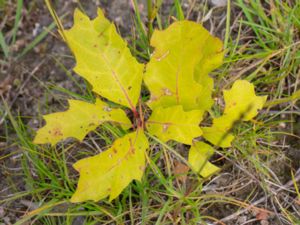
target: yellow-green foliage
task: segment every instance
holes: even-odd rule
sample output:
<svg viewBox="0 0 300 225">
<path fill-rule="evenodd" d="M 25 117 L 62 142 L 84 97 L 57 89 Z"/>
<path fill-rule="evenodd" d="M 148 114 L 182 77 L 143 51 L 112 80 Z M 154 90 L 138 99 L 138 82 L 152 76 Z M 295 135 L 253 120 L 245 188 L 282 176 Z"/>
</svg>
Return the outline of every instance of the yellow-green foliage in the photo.
<svg viewBox="0 0 300 225">
<path fill-rule="evenodd" d="M 237 80 L 232 86 L 231 90 L 224 90 L 224 95 L 225 105 L 224 114 L 220 117 L 213 119 L 213 127 L 207 127 L 203 128 L 204 133 L 203 136 L 209 141 L 213 144 L 222 147 L 230 147 L 232 141 L 234 137 L 230 132 L 234 122 L 241 120 L 242 121 L 248 121 L 257 115 L 259 109 L 261 109 L 266 101 L 267 96 L 259 97 L 255 95 L 254 85 L 244 80 Z"/>
<path fill-rule="evenodd" d="M 188 157 L 188 160 L 193 170 L 198 173 L 203 177 L 208 177 L 213 174 L 219 171 L 220 170 L 219 168 L 208 161 L 211 156 L 213 155 L 214 151 L 213 147 L 203 142 L 197 142 L 194 142 L 190 149 Z"/>
<path fill-rule="evenodd" d="M 137 130 L 136 132 L 132 132 L 121 138 L 117 139 L 109 149 L 98 155 L 80 160 L 73 165 L 75 169 L 80 172 L 80 178 L 77 189 L 71 200 L 73 202 L 78 202 L 91 199 L 96 201 L 104 198 L 110 195 L 110 200 L 116 198 L 122 191 L 133 179 L 140 180 L 144 172 L 145 166 L 145 158 L 146 150 L 149 146 L 147 138 L 142 130 Z"/>
<path fill-rule="evenodd" d="M 267 97 L 259 97 L 255 95 L 254 86 L 246 81 L 239 80 L 234 83 L 232 89 L 224 92 L 224 96 L 226 105 L 223 116 L 214 119 L 212 127 L 199 128 L 205 111 L 209 110 L 213 104 L 213 100 L 211 96 L 213 89 L 213 80 L 207 74 L 222 64 L 223 57 L 222 42 L 208 33 L 201 25 L 190 21 L 181 21 L 175 22 L 163 31 L 154 31 L 151 41 L 154 51 L 144 73 L 144 65 L 140 64 L 131 54 L 126 42 L 118 34 L 114 25 L 107 20 L 99 8 L 97 17 L 92 21 L 77 9 L 74 15 L 74 25 L 71 29 L 62 31 L 63 36 L 75 56 L 77 63 L 74 70 L 91 84 L 95 93 L 116 104 L 128 108 L 133 112 L 134 118 L 133 125 L 122 108 L 112 108 L 106 100 L 97 99 L 95 104 L 74 100 L 69 100 L 69 110 L 44 116 L 46 123 L 37 133 L 34 142 L 39 144 L 48 143 L 54 144 L 66 138 L 71 137 L 81 140 L 91 131 L 95 129 L 104 122 L 111 122 L 127 130 L 127 134 L 123 137 L 116 140 L 109 149 L 97 155 L 83 159 L 74 164 L 74 168 L 81 174 L 76 191 L 71 199 L 72 202 L 91 200 L 97 201 L 107 197 L 111 200 L 117 197 L 132 180 L 141 180 L 146 164 L 145 160 L 149 143 L 146 137 L 146 132 L 165 142 L 172 140 L 186 144 L 191 146 L 188 160 L 193 170 L 206 178 L 220 169 L 206 160 L 213 154 L 213 147 L 203 142 L 195 142 L 194 139 L 202 135 L 211 143 L 223 147 L 229 147 L 234 136 L 229 132 L 235 121 L 240 120 L 247 121 L 257 115 L 257 110 L 263 107 Z M 143 79 L 150 92 L 150 100 L 146 103 L 152 111 L 149 119 L 144 122 L 144 114 L 142 110 L 140 96 L 142 81 Z"/>
</svg>

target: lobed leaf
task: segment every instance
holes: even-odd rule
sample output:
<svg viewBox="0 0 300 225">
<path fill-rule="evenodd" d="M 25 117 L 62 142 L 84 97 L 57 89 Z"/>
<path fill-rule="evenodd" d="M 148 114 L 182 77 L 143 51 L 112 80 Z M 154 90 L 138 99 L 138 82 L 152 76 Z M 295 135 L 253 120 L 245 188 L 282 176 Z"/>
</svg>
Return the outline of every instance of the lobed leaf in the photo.
<svg viewBox="0 0 300 225">
<path fill-rule="evenodd" d="M 128 184 L 134 179 L 140 181 L 144 172 L 145 166 L 145 152 L 149 145 L 148 141 L 142 130 L 137 130 L 137 132 L 130 133 L 121 138 L 117 139 L 109 149 L 95 156 L 80 160 L 74 164 L 74 168 L 80 173 L 80 177 L 76 191 L 72 197 L 70 202 L 79 202 L 89 200 L 97 201 L 110 196 L 110 201 L 117 197 Z"/>
<path fill-rule="evenodd" d="M 209 109 L 212 105 L 213 101 L 211 97 L 211 93 L 213 88 L 213 81 L 208 75 L 209 72 L 222 64 L 223 57 L 222 42 L 218 39 L 212 36 L 200 25 L 194 22 L 188 21 L 178 21 L 169 26 L 166 30 L 161 31 L 155 30 L 151 39 L 151 44 L 155 49 L 150 61 L 147 65 L 144 80 L 146 85 L 150 91 L 151 97 L 148 104 L 152 110 L 158 107 L 167 107 L 175 105 L 182 105 L 184 110 L 200 109 L 204 111 Z"/>
<path fill-rule="evenodd" d="M 224 95 L 225 104 L 224 115 L 218 118 L 214 118 L 212 127 L 203 127 L 203 137 L 212 143 L 221 147 L 230 147 L 232 141 L 234 137 L 230 132 L 230 130 L 236 122 L 241 121 L 248 121 L 255 117 L 258 113 L 258 110 L 262 108 L 266 101 L 267 96 L 256 96 L 253 84 L 245 80 L 238 80 L 233 83 L 232 89 L 223 91 Z"/>
<path fill-rule="evenodd" d="M 209 145 L 203 142 L 194 142 L 189 151 L 188 160 L 189 164 L 190 163 L 193 170 L 198 173 L 204 178 L 208 177 L 217 172 L 221 169 L 219 168 L 208 161 L 209 158 L 213 155 L 214 151 L 214 149 Z"/>
<path fill-rule="evenodd" d="M 34 143 L 39 144 L 50 143 L 54 145 L 61 140 L 71 137 L 75 138 L 81 141 L 89 132 L 97 128 L 101 124 L 107 121 L 115 122 L 121 125 L 125 129 L 131 128 L 131 121 L 127 117 L 124 111 L 120 109 L 112 109 L 105 103 L 99 99 L 97 99 L 95 104 L 88 103 L 83 101 L 75 100 L 69 100 L 69 108 L 67 111 L 61 112 L 45 115 L 42 117 L 46 120 L 46 125 L 38 130 L 36 135 L 34 139 Z"/>
<path fill-rule="evenodd" d="M 88 80 L 93 87 L 93 91 L 102 96 L 114 102 L 130 108 L 134 109 L 137 103 L 140 94 L 143 70 L 143 65 L 138 63 L 136 59 L 131 54 L 127 44 L 117 32 L 115 26 L 105 18 L 101 9 L 98 9 L 98 15 L 95 19 L 91 20 L 76 8 L 74 15 L 74 24 L 72 28 L 68 30 L 64 30 L 64 36 L 68 44 L 75 56 L 77 64 L 74 69 L 74 71 L 87 80 Z"/>
<path fill-rule="evenodd" d="M 203 137 L 210 142 L 215 145 L 223 148 L 230 147 L 231 143 L 234 139 L 234 137 L 230 131 L 231 127 L 232 128 L 235 121 L 235 117 L 233 117 L 230 115 L 223 115 L 223 116 L 213 119 L 213 125 L 210 127 L 202 127 L 203 133 Z"/>
<path fill-rule="evenodd" d="M 236 119 L 241 118 L 242 121 L 248 121 L 255 117 L 258 113 L 258 110 L 262 109 L 266 101 L 267 96 L 256 96 L 254 86 L 253 84 L 245 80 L 238 80 L 233 83 L 232 89 L 223 91 L 225 103 L 225 107 L 224 114 L 230 115 Z"/>
<path fill-rule="evenodd" d="M 208 177 L 220 169 L 207 161 L 213 153 L 213 147 L 203 142 L 193 142 L 193 139 L 202 135 L 210 142 L 221 147 L 229 147 L 234 137 L 230 130 L 238 120 L 246 121 L 251 120 L 263 106 L 266 100 L 266 96 L 256 97 L 253 84 L 240 80 L 235 82 L 230 90 L 224 90 L 225 107 L 223 116 L 214 119 L 212 127 L 199 127 L 204 112 L 210 109 L 213 103 L 212 95 L 213 85 L 213 80 L 208 74 L 222 64 L 224 54 L 222 43 L 219 39 L 212 36 L 199 24 L 189 21 L 181 21 L 175 22 L 164 31 L 155 31 L 151 39 L 151 44 L 155 49 L 143 77 L 143 66 L 131 54 L 127 44 L 117 32 L 115 26 L 105 18 L 102 11 L 98 8 L 98 16 L 92 20 L 77 9 L 74 14 L 74 25 L 71 29 L 62 31 L 64 39 L 68 44 L 74 54 L 77 64 L 73 70 L 92 84 L 94 92 L 111 101 L 130 108 L 135 114 L 135 120 L 141 119 L 135 109 L 137 103 L 140 96 L 142 77 L 151 94 L 150 99 L 147 103 L 152 110 L 152 114 L 146 123 L 146 127 L 149 132 L 165 142 L 172 140 L 191 145 L 188 159 L 192 169 L 204 177 Z M 121 138 L 117 139 L 109 149 L 95 156 L 80 160 L 74 164 L 74 168 L 81 174 L 76 191 L 72 197 L 70 202 L 79 202 L 89 200 L 97 201 L 109 196 L 110 201 L 116 198 L 132 180 L 141 180 L 145 166 L 145 151 L 150 146 L 143 130 L 139 127 L 136 132 L 130 133 Z M 59 141 L 69 137 L 73 137 L 82 140 L 86 134 L 104 122 L 109 121 L 117 123 L 127 130 L 132 126 L 124 111 L 120 109 L 112 109 L 98 98 L 95 104 L 74 100 L 69 101 L 69 110 L 44 116 L 46 125 L 39 130 L 34 140 L 37 144 L 48 143 L 55 144 Z"/>
<path fill-rule="evenodd" d="M 155 109 L 150 117 L 146 123 L 146 126 L 149 132 L 150 133 L 156 136 L 163 141 L 166 142 L 169 140 L 174 140 L 188 145 L 192 144 L 193 139 L 202 135 L 202 131 L 199 126 L 202 119 L 203 111 L 201 110 L 194 110 L 186 112 L 184 111 L 182 105 L 177 105 L 179 106 L 174 106 L 166 108 L 159 107 Z"/>
</svg>

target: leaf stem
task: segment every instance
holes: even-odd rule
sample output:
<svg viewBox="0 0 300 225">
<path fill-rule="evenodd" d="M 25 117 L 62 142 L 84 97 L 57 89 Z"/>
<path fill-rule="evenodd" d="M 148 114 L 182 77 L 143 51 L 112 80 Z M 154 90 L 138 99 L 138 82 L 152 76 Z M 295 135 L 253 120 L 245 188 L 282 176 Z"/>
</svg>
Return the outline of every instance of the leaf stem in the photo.
<svg viewBox="0 0 300 225">
<path fill-rule="evenodd" d="M 131 109 L 134 115 L 134 118 L 138 119 L 139 118 L 139 114 L 135 108 L 133 106 L 132 109 Z"/>
<path fill-rule="evenodd" d="M 139 125 L 143 130 L 144 128 L 144 114 L 143 114 L 141 97 L 139 99 L 139 114 L 140 118 L 139 119 L 140 123 Z"/>
</svg>

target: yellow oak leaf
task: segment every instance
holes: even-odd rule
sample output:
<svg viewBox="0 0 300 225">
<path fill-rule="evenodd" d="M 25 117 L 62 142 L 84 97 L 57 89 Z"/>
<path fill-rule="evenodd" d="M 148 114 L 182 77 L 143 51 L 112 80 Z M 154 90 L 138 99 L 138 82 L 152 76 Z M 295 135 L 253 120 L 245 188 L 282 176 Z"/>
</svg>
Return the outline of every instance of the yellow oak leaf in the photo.
<svg viewBox="0 0 300 225">
<path fill-rule="evenodd" d="M 147 65 L 144 80 L 146 85 L 150 91 L 151 97 L 148 104 L 152 110 L 158 107 L 166 107 L 176 105 L 182 105 L 184 110 L 200 109 L 204 111 L 209 109 L 213 103 L 211 96 L 213 85 L 213 81 L 207 74 L 221 64 L 223 59 L 222 42 L 218 39 L 210 35 L 208 31 L 204 29 L 201 25 L 190 21 L 176 21 L 165 30 L 161 31 L 155 30 L 151 39 L 151 44 L 155 49 L 150 61 Z"/>
<path fill-rule="evenodd" d="M 234 136 L 231 134 L 230 130 L 233 126 L 234 121 L 235 123 L 235 118 L 230 115 L 223 115 L 223 116 L 213 119 L 213 125 L 210 127 L 202 127 L 203 133 L 203 137 L 211 143 L 219 147 L 225 148 L 231 146 L 231 142 L 234 140 Z"/>
<path fill-rule="evenodd" d="M 72 197 L 70 202 L 79 202 L 89 200 L 98 201 L 109 196 L 110 201 L 116 198 L 129 183 L 134 179 L 140 181 L 144 172 L 145 166 L 145 152 L 149 145 L 148 141 L 141 129 L 128 134 L 121 138 L 117 139 L 109 149 L 95 156 L 80 160 L 74 164 L 74 168 L 80 173 L 80 177 L 76 191 Z"/>
<path fill-rule="evenodd" d="M 223 91 L 224 95 L 225 105 L 224 114 L 220 117 L 213 119 L 213 125 L 210 127 L 202 127 L 203 132 L 203 137 L 207 140 L 213 144 L 223 148 L 230 147 L 231 143 L 234 138 L 230 131 L 236 122 L 241 121 L 248 121 L 255 117 L 266 102 L 267 96 L 256 96 L 253 84 L 245 80 L 238 80 L 233 83 L 232 89 Z"/>
<path fill-rule="evenodd" d="M 165 142 L 169 140 L 174 140 L 186 144 L 192 144 L 193 139 L 202 135 L 202 131 L 199 126 L 202 119 L 203 114 L 203 110 L 194 110 L 186 112 L 181 105 L 176 106 L 172 106 L 167 108 L 162 108 L 162 107 L 154 109 L 151 116 L 146 123 L 146 126 L 149 132 L 150 133 L 156 136 L 161 140 Z"/>
<path fill-rule="evenodd" d="M 188 160 L 193 170 L 198 173 L 204 178 L 208 177 L 217 172 L 221 169 L 220 168 L 214 165 L 207 160 L 214 154 L 214 149 L 209 145 L 203 142 L 194 142 L 189 151 Z"/>
<path fill-rule="evenodd" d="M 127 44 L 117 32 L 115 26 L 105 18 L 101 9 L 98 9 L 98 15 L 95 19 L 91 20 L 84 14 L 80 10 L 76 9 L 74 15 L 74 25 L 71 29 L 63 31 L 65 39 L 75 56 L 77 64 L 73 70 L 92 84 L 94 92 L 114 102 L 130 108 L 135 109 L 140 94 L 143 70 L 144 66 L 141 64 L 132 56 Z"/>
<path fill-rule="evenodd" d="M 223 64 L 224 54 L 222 41 L 218 38 L 217 37 L 209 36 L 206 40 L 203 48 L 201 52 L 202 56 L 200 60 L 195 69 L 194 77 L 196 81 L 200 83 L 200 84 L 204 84 L 208 82 L 204 80 L 210 80 L 209 83 L 213 82 L 213 79 L 208 76 L 209 73 L 217 68 Z"/>
<path fill-rule="evenodd" d="M 262 108 L 266 101 L 267 96 L 256 96 L 253 84 L 245 80 L 236 80 L 230 90 L 224 90 L 223 93 L 225 102 L 225 106 L 224 115 L 230 115 L 236 119 L 239 119 L 243 121 L 248 121 L 255 117 L 258 113 L 258 110 L 262 109 Z"/>
<path fill-rule="evenodd" d="M 50 143 L 53 145 L 60 141 L 69 137 L 75 138 L 81 141 L 89 132 L 97 128 L 101 124 L 108 121 L 114 122 L 120 125 L 125 129 L 131 128 L 131 121 L 127 117 L 124 111 L 120 109 L 112 109 L 105 103 L 99 99 L 97 99 L 95 104 L 88 103 L 83 101 L 75 100 L 69 100 L 69 108 L 67 111 L 61 112 L 45 115 L 42 117 L 46 120 L 46 125 L 38 130 L 33 143 L 39 144 Z"/>
</svg>

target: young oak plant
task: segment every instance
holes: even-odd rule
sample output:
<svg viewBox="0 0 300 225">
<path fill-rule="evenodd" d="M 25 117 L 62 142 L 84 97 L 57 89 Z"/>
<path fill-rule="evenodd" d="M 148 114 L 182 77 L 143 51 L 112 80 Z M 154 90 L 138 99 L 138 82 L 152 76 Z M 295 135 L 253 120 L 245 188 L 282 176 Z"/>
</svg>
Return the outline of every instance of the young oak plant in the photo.
<svg viewBox="0 0 300 225">
<path fill-rule="evenodd" d="M 49 143 L 53 145 L 67 138 L 72 137 L 82 141 L 87 134 L 105 122 L 113 123 L 127 131 L 126 135 L 114 141 L 111 147 L 98 155 L 82 159 L 75 163 L 74 168 L 81 174 L 76 191 L 71 198 L 71 202 L 79 202 L 89 200 L 97 201 L 107 197 L 111 200 L 115 199 L 132 180 L 141 180 L 146 166 L 146 151 L 149 147 L 146 132 L 165 142 L 172 140 L 191 146 L 188 159 L 192 169 L 203 177 L 207 177 L 218 171 L 218 167 L 208 162 L 208 158 L 213 154 L 213 147 L 206 143 L 194 140 L 201 136 L 211 143 L 220 147 L 229 147 L 234 137 L 230 130 L 234 123 L 239 120 L 250 121 L 263 106 L 266 100 L 266 96 L 260 97 L 255 95 L 254 87 L 251 83 L 241 80 L 236 81 L 231 89 L 224 91 L 225 108 L 222 116 L 214 119 L 211 127 L 200 127 L 204 112 L 209 110 L 214 103 L 212 97 L 213 79 L 207 74 L 222 64 L 224 53 L 221 40 L 212 36 L 199 24 L 189 21 L 181 21 L 175 22 L 163 31 L 155 30 L 150 43 L 155 49 L 145 69 L 132 55 L 127 44 L 117 32 L 115 26 L 105 18 L 102 11 L 98 8 L 98 16 L 92 20 L 77 9 L 74 14 L 74 26 L 70 29 L 61 31 L 62 36 L 69 46 L 73 53 L 77 62 L 74 71 L 88 81 L 92 86 L 93 91 L 102 98 L 97 97 L 94 104 L 77 100 L 69 100 L 69 107 L 67 111 L 50 114 L 43 116 L 46 122 L 45 126 L 38 130 L 34 142 L 38 144 Z M 150 93 L 150 98 L 145 104 L 141 99 L 141 88 L 143 80 Z M 153 112 L 145 122 L 142 103 L 147 105 Z M 131 109 L 134 118 L 132 123 L 123 109 L 123 107 Z M 120 107 L 112 107 L 110 102 L 117 103 Z"/>
</svg>

